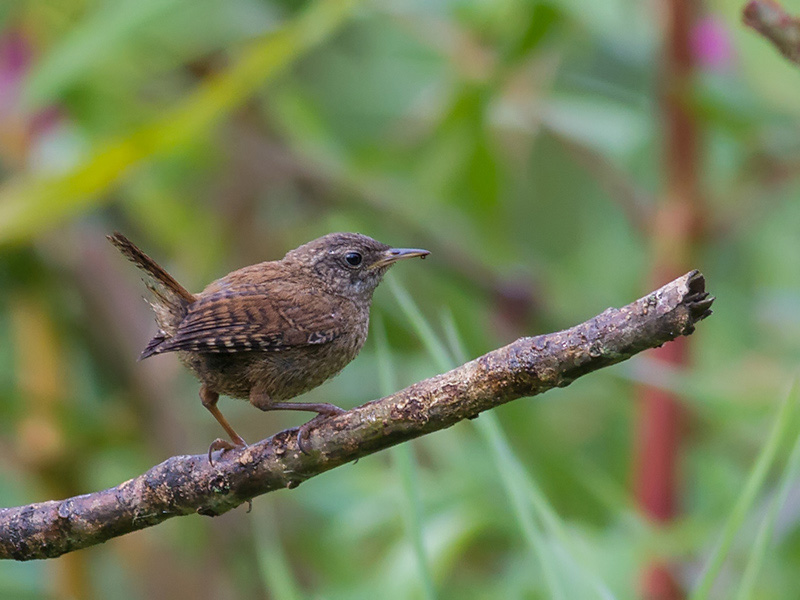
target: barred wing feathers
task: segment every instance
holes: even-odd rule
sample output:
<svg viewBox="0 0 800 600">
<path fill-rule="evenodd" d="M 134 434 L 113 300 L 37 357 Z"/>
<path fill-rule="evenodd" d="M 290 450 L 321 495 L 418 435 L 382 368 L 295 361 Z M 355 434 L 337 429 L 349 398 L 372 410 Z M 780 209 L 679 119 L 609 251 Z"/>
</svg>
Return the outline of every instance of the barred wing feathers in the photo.
<svg viewBox="0 0 800 600">
<path fill-rule="evenodd" d="M 274 291 L 266 292 L 262 288 L 248 287 L 238 287 L 221 291 L 199 299 L 190 306 L 187 315 L 180 324 L 174 336 L 161 340 L 154 338 L 142 354 L 142 358 L 161 353 L 175 351 L 189 351 L 205 353 L 230 353 L 252 351 L 278 351 L 291 347 L 328 343 L 337 337 L 338 311 L 333 302 L 324 295 L 319 295 L 313 303 L 316 310 L 309 312 L 306 298 L 301 303 Z"/>
</svg>

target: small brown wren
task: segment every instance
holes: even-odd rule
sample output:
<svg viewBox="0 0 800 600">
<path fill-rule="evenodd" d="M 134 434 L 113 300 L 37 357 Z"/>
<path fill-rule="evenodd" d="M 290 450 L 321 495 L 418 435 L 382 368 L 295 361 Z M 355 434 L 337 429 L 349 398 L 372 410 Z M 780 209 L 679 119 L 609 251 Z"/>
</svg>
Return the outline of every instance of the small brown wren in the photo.
<svg viewBox="0 0 800 600">
<path fill-rule="evenodd" d="M 370 307 L 374 291 L 391 265 L 400 259 L 428 256 L 428 250 L 394 248 L 357 233 L 331 233 L 288 252 L 281 260 L 261 263 L 239 269 L 208 285 L 202 292 L 193 295 L 120 232 L 106 237 L 130 260 L 149 276 L 150 301 L 159 329 L 140 356 L 140 360 L 164 352 L 178 352 L 179 358 L 201 381 L 200 396 L 203 404 L 223 427 L 233 443 L 217 438 L 208 449 L 209 462 L 212 452 L 247 445 L 216 407 L 220 394 L 246 399 L 259 410 L 298 410 L 318 412 L 317 416 L 299 429 L 297 442 L 305 453 L 304 436 L 313 420 L 345 411 L 330 403 L 285 402 L 333 377 L 357 356 L 367 337 Z"/>
</svg>

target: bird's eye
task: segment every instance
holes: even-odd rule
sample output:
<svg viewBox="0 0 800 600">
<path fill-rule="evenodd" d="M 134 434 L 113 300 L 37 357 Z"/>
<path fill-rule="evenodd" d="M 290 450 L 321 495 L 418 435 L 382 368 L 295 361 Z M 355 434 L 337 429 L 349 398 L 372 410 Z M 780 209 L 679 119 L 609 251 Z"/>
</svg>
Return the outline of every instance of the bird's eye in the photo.
<svg viewBox="0 0 800 600">
<path fill-rule="evenodd" d="M 344 257 L 347 264 L 353 267 L 356 267 L 360 265 L 362 261 L 362 255 L 357 252 L 347 252 Z"/>
</svg>

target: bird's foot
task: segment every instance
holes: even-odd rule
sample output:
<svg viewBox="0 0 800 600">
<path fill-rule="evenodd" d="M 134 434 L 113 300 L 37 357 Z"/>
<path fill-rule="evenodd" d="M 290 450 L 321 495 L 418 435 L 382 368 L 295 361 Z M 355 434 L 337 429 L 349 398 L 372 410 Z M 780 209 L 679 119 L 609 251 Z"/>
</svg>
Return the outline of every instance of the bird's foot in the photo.
<svg viewBox="0 0 800 600">
<path fill-rule="evenodd" d="M 209 464 L 213 467 L 212 453 L 219 450 L 224 451 L 226 450 L 241 449 L 247 446 L 246 442 L 240 437 L 234 443 L 220 438 L 218 438 L 210 444 L 208 452 L 208 458 Z"/>
<path fill-rule="evenodd" d="M 345 410 L 332 404 L 325 403 L 317 405 L 318 414 L 308 422 L 299 427 L 297 435 L 297 443 L 299 448 L 303 454 L 310 455 L 310 448 L 308 445 L 308 440 L 309 430 L 317 425 L 322 421 L 331 416 L 335 416 L 346 412 Z"/>
</svg>

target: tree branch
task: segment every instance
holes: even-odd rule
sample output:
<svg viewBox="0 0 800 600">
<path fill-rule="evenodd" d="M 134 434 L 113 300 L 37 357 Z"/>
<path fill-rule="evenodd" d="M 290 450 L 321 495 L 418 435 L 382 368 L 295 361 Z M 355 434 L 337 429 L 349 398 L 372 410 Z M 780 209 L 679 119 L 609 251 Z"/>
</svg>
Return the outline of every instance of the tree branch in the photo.
<svg viewBox="0 0 800 600">
<path fill-rule="evenodd" d="M 189 514 L 220 515 L 257 496 L 281 488 L 292 488 L 320 473 L 391 446 L 452 425 L 517 398 L 539 394 L 555 387 L 564 387 L 582 375 L 622 361 L 642 351 L 693 332 L 695 323 L 711 314 L 712 298 L 705 291 L 705 279 L 694 270 L 622 309 L 611 309 L 571 329 L 546 335 L 522 338 L 450 371 L 415 384 L 388 397 L 376 400 L 320 422 L 308 435 L 309 456 L 298 450 L 295 429 L 284 431 L 239 451 L 226 451 L 211 467 L 205 454 L 173 457 L 117 487 L 68 499 L 0 510 L 0 557 L 21 560 L 49 558 L 100 543 L 120 535 L 155 525 L 171 517 Z"/>
<path fill-rule="evenodd" d="M 754 29 L 767 39 L 790 61 L 800 64 L 800 21 L 787 13 L 779 3 L 774 0 L 752 0 L 743 9 L 743 20 L 744 24 Z"/>
</svg>

